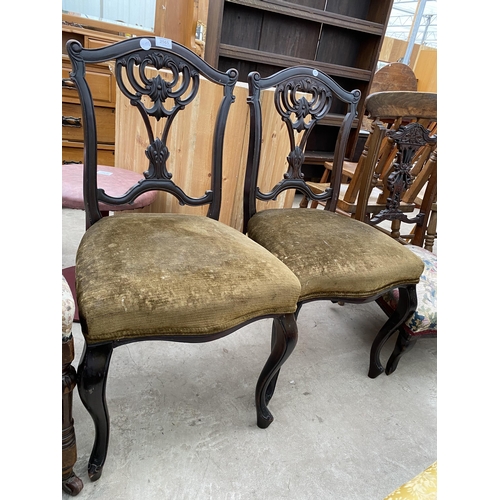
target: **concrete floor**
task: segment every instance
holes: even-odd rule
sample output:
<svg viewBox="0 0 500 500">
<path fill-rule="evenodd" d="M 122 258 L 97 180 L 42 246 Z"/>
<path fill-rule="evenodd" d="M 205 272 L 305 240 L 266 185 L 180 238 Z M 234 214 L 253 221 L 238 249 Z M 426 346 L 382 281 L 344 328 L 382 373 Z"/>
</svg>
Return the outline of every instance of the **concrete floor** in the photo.
<svg viewBox="0 0 500 500">
<path fill-rule="evenodd" d="M 180 344 L 164 342 L 148 342 L 119 347 L 113 353 L 107 387 L 107 400 L 111 423 L 109 450 L 102 476 L 95 484 L 89 481 L 86 471 L 94 436 L 92 420 L 74 391 L 74 416 L 78 455 L 74 470 L 85 483 L 78 499 L 199 500 L 308 499 L 379 500 L 437 460 L 437 339 L 423 339 L 403 357 L 396 371 L 390 377 L 383 374 L 373 381 L 367 377 L 369 353 L 372 340 L 387 318 L 376 304 L 338 306 L 324 300 L 304 305 L 298 318 L 299 340 L 296 348 L 282 369 L 275 394 L 269 406 L 276 420 L 265 430 L 257 428 L 254 404 L 254 388 L 269 351 L 271 327 L 269 319 L 257 322 L 223 339 L 205 344 Z M 84 213 L 76 210 L 63 210 L 63 268 L 72 265 L 77 247 L 84 230 Z M 83 346 L 80 324 L 74 324 L 76 366 Z M 382 361 L 386 361 L 395 339 L 390 339 L 383 352 Z M 63 499 L 72 498 L 62 492 Z"/>
</svg>

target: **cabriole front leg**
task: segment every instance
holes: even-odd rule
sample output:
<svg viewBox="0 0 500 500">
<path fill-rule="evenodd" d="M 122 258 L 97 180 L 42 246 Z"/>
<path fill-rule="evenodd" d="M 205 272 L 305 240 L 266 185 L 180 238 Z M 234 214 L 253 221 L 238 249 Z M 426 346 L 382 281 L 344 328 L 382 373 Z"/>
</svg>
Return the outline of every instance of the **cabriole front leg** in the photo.
<svg viewBox="0 0 500 500">
<path fill-rule="evenodd" d="M 408 287 L 399 287 L 399 297 L 398 304 L 394 312 L 389 318 L 377 335 L 372 345 L 370 355 L 370 364 L 368 376 L 371 378 L 375 378 L 385 371 L 380 361 L 380 353 L 386 342 L 390 337 L 415 311 L 417 307 L 417 300 L 416 285 L 409 285 Z"/>
<path fill-rule="evenodd" d="M 81 358 L 77 374 L 79 395 L 85 407 L 93 419 L 95 428 L 95 437 L 94 444 L 88 464 L 88 474 L 91 481 L 95 481 L 100 478 L 106 457 L 109 439 L 109 418 L 106 401 L 106 384 L 109 365 L 113 348 L 111 344 L 97 345 L 93 346 L 87 344 Z"/>
<path fill-rule="evenodd" d="M 265 402 L 267 406 L 272 397 L 274 393 L 276 385 L 280 370 L 278 370 L 271 380 L 267 388 L 265 395 Z M 276 330 L 277 320 L 273 320 L 272 332 L 271 351 L 272 351 L 275 345 L 276 341 Z M 296 321 L 302 305 L 302 303 L 299 303 L 296 310 L 294 314 Z"/>
<path fill-rule="evenodd" d="M 294 349 L 296 345 L 298 336 L 296 320 L 294 314 L 287 314 L 275 319 L 273 323 L 273 336 L 271 353 L 261 373 L 257 383 L 255 397 L 256 401 L 257 419 L 257 425 L 261 428 L 267 428 L 273 421 L 273 417 L 267 406 L 273 394 L 279 372 L 282 366 Z"/>
</svg>

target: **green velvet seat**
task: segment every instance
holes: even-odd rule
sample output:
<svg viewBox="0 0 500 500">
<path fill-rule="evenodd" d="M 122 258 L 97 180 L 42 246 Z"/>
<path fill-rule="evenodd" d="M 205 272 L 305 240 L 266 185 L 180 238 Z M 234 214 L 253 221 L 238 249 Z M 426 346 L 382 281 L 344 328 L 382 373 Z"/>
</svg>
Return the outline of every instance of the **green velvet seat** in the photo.
<svg viewBox="0 0 500 500">
<path fill-rule="evenodd" d="M 316 299 L 334 297 L 355 300 L 365 300 L 377 295 L 386 290 L 396 288 L 403 284 L 418 284 L 423 267 L 422 261 L 398 242 L 379 231 L 361 222 L 330 211 L 290 208 L 292 209 L 270 209 L 259 212 L 250 219 L 248 226 L 248 236 L 270 251 L 289 267 L 299 279 L 301 284 L 300 302 Z"/>
<path fill-rule="evenodd" d="M 270 253 L 238 231 L 207 217 L 178 214 L 127 214 L 102 219 L 85 233 L 78 250 L 76 263 L 77 291 L 81 313 L 86 323 L 85 338 L 88 343 L 139 338 L 158 335 L 185 336 L 207 336 L 231 329 L 256 317 L 295 312 L 300 286 L 294 274 Z"/>
<path fill-rule="evenodd" d="M 396 309 L 379 331 L 372 344 L 368 374 L 372 379 L 384 372 L 379 355 L 387 339 L 412 315 L 417 306 L 416 286 L 423 270 L 423 261 L 402 245 L 374 227 L 335 212 L 340 188 L 343 161 L 345 157 L 349 131 L 353 125 L 361 95 L 358 90 L 346 91 L 329 76 L 313 68 L 287 68 L 264 79 L 258 72 L 249 73 L 250 141 L 247 163 L 245 193 L 244 228 L 249 237 L 271 252 L 292 270 L 300 280 L 301 288 L 297 314 L 304 302 L 315 300 L 360 303 L 376 300 L 390 290 L 398 288 L 400 298 Z M 340 124 L 338 134 L 334 135 L 332 126 L 332 141 L 335 145 L 331 182 L 322 193 L 313 192 L 306 182 L 302 167 L 306 158 L 309 134 L 319 121 L 330 117 Z M 302 194 L 311 200 L 324 202 L 325 210 L 302 208 L 275 208 L 268 205 L 289 189 Z M 273 166 L 261 160 L 261 151 L 270 141 L 289 141 L 290 152 L 286 158 L 276 158 Z M 279 114 L 285 125 L 281 130 L 264 128 L 262 117 L 274 112 Z M 283 178 L 274 185 L 268 179 L 267 168 L 283 164 Z M 263 95 L 274 88 L 273 102 Z M 327 133 L 328 126 L 322 132 Z"/>
<path fill-rule="evenodd" d="M 275 377 L 297 343 L 296 309 L 300 292 L 300 282 L 290 269 L 268 251 L 240 232 L 218 221 L 221 209 L 224 133 L 238 75 L 233 68 L 224 73 L 216 70 L 187 48 L 170 40 L 157 37 L 136 37 L 99 49 L 84 49 L 78 41 L 68 40 L 67 49 L 73 68 L 71 75 L 82 104 L 84 141 L 83 191 L 87 228 L 77 251 L 75 271 L 76 294 L 85 346 L 77 373 L 79 395 L 95 424 L 95 439 L 88 463 L 88 473 L 92 482 L 100 478 L 108 450 L 110 423 L 106 400 L 106 386 L 113 350 L 123 345 L 141 341 L 207 342 L 219 339 L 256 320 L 273 318 L 269 334 L 270 353 L 267 360 L 256 361 L 262 368 L 256 382 L 255 399 L 258 427 L 265 428 L 274 420 L 268 406 L 275 389 Z M 131 126 L 126 118 L 116 125 L 124 135 L 129 129 L 131 141 L 141 134 L 149 142 L 135 141 L 140 150 L 134 170 L 144 172 L 142 178 L 122 194 L 108 193 L 97 187 L 97 127 L 91 90 L 85 76 L 87 63 L 113 65 L 118 91 L 122 93 L 132 112 L 139 111 L 138 123 Z M 183 206 L 200 207 L 196 213 L 117 213 L 103 218 L 101 206 L 122 208 L 145 193 L 157 191 Z M 198 112 L 206 124 L 201 135 L 186 133 Z M 193 185 L 194 176 L 208 180 L 201 194 Z M 181 140 L 169 151 L 169 133 L 178 135 Z M 210 150 L 190 156 L 200 142 Z M 191 178 L 182 172 L 182 167 L 194 171 Z M 121 141 L 116 143 L 116 152 L 120 151 Z M 130 158 L 129 151 L 120 158 Z"/>
</svg>

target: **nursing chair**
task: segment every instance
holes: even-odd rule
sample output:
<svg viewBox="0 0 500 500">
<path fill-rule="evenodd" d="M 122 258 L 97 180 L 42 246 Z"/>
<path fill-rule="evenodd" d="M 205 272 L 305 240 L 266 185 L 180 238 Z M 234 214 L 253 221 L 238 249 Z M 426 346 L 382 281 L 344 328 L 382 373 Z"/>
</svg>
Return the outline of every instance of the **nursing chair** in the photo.
<svg viewBox="0 0 500 500">
<path fill-rule="evenodd" d="M 258 72 L 249 73 L 250 140 L 245 185 L 244 227 L 249 237 L 271 252 L 289 267 L 300 280 L 301 288 L 296 315 L 304 303 L 314 300 L 327 300 L 337 302 L 364 303 L 375 300 L 392 289 L 399 289 L 398 307 L 376 335 L 370 353 L 369 377 L 374 378 L 384 371 L 380 359 L 380 351 L 387 340 L 417 308 L 416 287 L 423 269 L 423 261 L 394 239 L 363 222 L 335 213 L 348 135 L 353 123 L 360 94 L 358 90 L 346 91 L 327 75 L 313 68 L 294 66 L 263 79 Z M 332 134 L 332 141 L 336 141 L 331 182 L 322 193 L 314 193 L 306 182 L 301 171 L 308 136 L 317 122 L 329 114 L 340 126 L 337 137 Z M 282 180 L 274 186 L 263 185 L 262 180 L 271 165 L 261 162 L 261 148 L 275 140 L 284 140 L 290 143 L 290 152 L 287 158 L 279 159 L 285 172 Z M 296 190 L 313 200 L 326 202 L 324 210 L 298 208 L 266 209 L 266 202 L 275 198 L 288 189 Z M 271 110 L 262 110 L 260 98 L 261 90 L 275 88 L 274 109 L 281 116 L 283 123 L 282 130 L 263 130 L 262 116 Z"/>
<path fill-rule="evenodd" d="M 86 49 L 77 41 L 71 40 L 66 44 L 73 69 L 71 76 L 78 90 L 83 112 L 85 150 L 84 163 L 84 201 L 88 228 L 83 236 L 76 255 L 76 292 L 85 347 L 77 371 L 78 392 L 95 425 L 95 439 L 88 465 L 88 475 L 93 482 L 101 476 L 107 453 L 110 428 L 106 399 L 106 383 L 113 350 L 118 347 L 140 341 L 208 342 L 221 338 L 258 319 L 273 318 L 271 353 L 258 379 L 255 392 L 258 426 L 265 429 L 274 419 L 267 406 L 273 394 L 272 380 L 294 348 L 297 340 L 295 312 L 300 292 L 300 283 L 293 273 L 276 257 L 240 232 L 218 221 L 221 202 L 222 168 L 224 134 L 229 108 L 234 99 L 233 91 L 238 71 L 231 69 L 225 73 L 217 71 L 188 49 L 173 41 L 157 37 L 136 37 L 100 49 Z M 109 63 L 114 69 L 118 88 L 142 117 L 149 141 L 144 146 L 144 178 L 132 186 L 121 196 L 111 196 L 96 186 L 97 160 L 96 122 L 92 97 L 85 76 L 86 63 Z M 206 83 L 220 102 L 217 113 L 203 115 L 206 125 L 203 139 L 186 133 L 182 136 L 185 149 L 192 147 L 198 139 L 211 146 L 211 153 L 192 160 L 201 164 L 210 162 L 211 172 L 206 179 L 209 187 L 201 193 L 186 192 L 175 181 L 180 174 L 169 169 L 169 158 L 182 153 L 179 148 L 168 149 L 169 134 L 189 109 L 198 109 Z M 180 204 L 192 207 L 194 213 L 120 213 L 107 217 L 102 216 L 100 203 L 123 206 L 149 190 L 163 191 L 177 198 Z"/>
</svg>

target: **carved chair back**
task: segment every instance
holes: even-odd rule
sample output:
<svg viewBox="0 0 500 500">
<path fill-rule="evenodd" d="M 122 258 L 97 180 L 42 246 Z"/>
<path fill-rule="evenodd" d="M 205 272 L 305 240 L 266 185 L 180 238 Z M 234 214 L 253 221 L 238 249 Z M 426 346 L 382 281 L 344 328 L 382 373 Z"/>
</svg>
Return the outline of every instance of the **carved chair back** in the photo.
<svg viewBox="0 0 500 500">
<path fill-rule="evenodd" d="M 274 200 L 281 193 L 289 189 L 294 189 L 315 200 L 326 202 L 326 209 L 335 211 L 340 185 L 342 164 L 345 154 L 349 131 L 356 116 L 356 109 L 361 95 L 359 90 L 347 91 L 340 87 L 332 78 L 318 70 L 307 67 L 291 67 L 283 70 L 267 78 L 262 78 L 258 72 L 252 72 L 248 75 L 249 93 L 248 102 L 250 109 L 250 138 L 245 183 L 244 210 L 244 232 L 250 219 L 257 211 L 257 200 L 265 201 Z M 290 151 L 286 159 L 286 170 L 282 180 L 265 193 L 259 186 L 260 173 L 271 167 L 260 162 L 262 143 L 268 140 L 263 134 L 261 100 L 261 90 L 274 88 L 274 107 L 285 126 L 290 147 Z M 340 124 L 337 136 L 332 135 L 332 140 L 335 144 L 333 164 L 336 169 L 329 186 L 322 193 L 314 193 L 304 180 L 302 168 L 308 137 L 316 124 L 327 116 Z"/>
<path fill-rule="evenodd" d="M 370 135 L 358 162 L 354 169 L 350 164 L 343 172 L 350 180 L 339 203 L 339 209 L 354 216 L 357 220 L 365 220 L 371 214 L 375 214 L 384 209 L 389 192 L 387 185 L 388 178 L 392 171 L 398 150 L 390 132 L 398 130 L 403 126 L 413 122 L 419 123 L 433 134 L 437 131 L 436 114 L 436 94 L 395 91 L 372 94 L 367 97 L 365 114 L 372 119 Z M 401 200 L 404 204 L 399 207 L 404 211 L 412 211 L 415 199 L 429 176 L 422 170 L 429 158 L 430 154 L 435 148 L 435 144 L 425 144 L 413 153 L 412 179 L 419 179 L 411 190 L 406 191 Z M 377 195 L 377 191 L 382 191 Z"/>
<path fill-rule="evenodd" d="M 366 103 L 368 116 L 373 119 L 371 140 L 367 148 L 379 149 L 378 157 L 374 159 L 374 154 L 359 171 L 361 179 L 355 217 L 359 220 L 367 220 L 372 226 L 386 220 L 392 221 L 391 237 L 400 238 L 399 230 L 401 222 L 422 226 L 428 218 L 431 207 L 436 200 L 437 156 L 437 95 L 432 93 L 408 92 L 380 92 L 368 96 Z M 369 197 L 375 186 L 382 186 L 377 202 L 380 207 L 377 211 L 367 207 Z M 421 206 L 420 213 L 415 217 L 408 217 L 407 212 L 414 209 L 417 204 Z"/>
<path fill-rule="evenodd" d="M 84 153 L 84 200 L 88 227 L 102 218 L 98 202 L 114 205 L 130 203 L 146 191 L 159 190 L 172 194 L 183 205 L 199 206 L 208 205 L 207 216 L 214 219 L 219 217 L 221 199 L 223 143 L 227 117 L 230 105 L 234 100 L 233 90 L 237 80 L 238 71 L 231 69 L 224 73 L 216 70 L 183 46 L 171 40 L 157 37 L 138 37 L 98 49 L 85 49 L 78 41 L 68 40 L 67 51 L 73 66 L 71 78 L 75 83 L 79 93 L 82 109 L 84 135 L 86 147 Z M 144 159 L 144 178 L 119 197 L 110 196 L 97 187 L 97 131 L 96 114 L 89 84 L 86 78 L 86 65 L 107 62 L 114 71 L 118 88 L 140 115 L 148 137 Z M 220 103 L 213 125 L 206 129 L 213 129 L 211 157 L 199 161 L 211 161 L 210 186 L 202 196 L 187 193 L 176 181 L 167 161 L 176 151 L 170 151 L 167 144 L 175 119 L 187 106 L 192 105 L 199 99 L 200 81 L 204 78 L 221 88 Z M 189 133 L 183 139 L 188 147 L 190 139 Z"/>
</svg>

